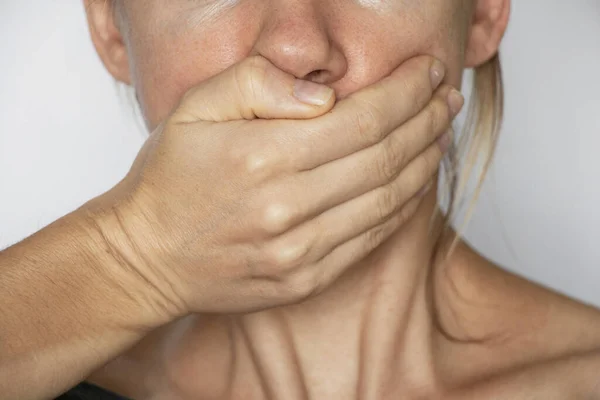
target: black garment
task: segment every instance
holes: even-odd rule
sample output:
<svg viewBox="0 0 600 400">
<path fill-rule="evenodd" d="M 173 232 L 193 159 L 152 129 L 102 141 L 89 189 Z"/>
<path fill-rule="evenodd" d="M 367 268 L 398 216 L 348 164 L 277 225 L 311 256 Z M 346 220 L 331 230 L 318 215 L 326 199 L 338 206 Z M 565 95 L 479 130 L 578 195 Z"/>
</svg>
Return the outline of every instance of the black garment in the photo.
<svg viewBox="0 0 600 400">
<path fill-rule="evenodd" d="M 120 396 L 93 385 L 86 383 L 81 383 L 81 384 L 54 400 L 128 400 L 127 398 Z"/>
</svg>

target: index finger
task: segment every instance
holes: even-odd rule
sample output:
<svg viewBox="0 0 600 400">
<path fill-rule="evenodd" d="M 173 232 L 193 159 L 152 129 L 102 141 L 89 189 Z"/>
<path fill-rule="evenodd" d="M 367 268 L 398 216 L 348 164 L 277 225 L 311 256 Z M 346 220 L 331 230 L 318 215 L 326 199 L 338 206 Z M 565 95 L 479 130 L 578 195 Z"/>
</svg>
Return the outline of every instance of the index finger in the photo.
<svg viewBox="0 0 600 400">
<path fill-rule="evenodd" d="M 295 167 L 304 170 L 311 169 L 323 164 L 343 157 L 371 146 L 384 139 L 391 131 L 408 121 L 419 113 L 431 99 L 435 90 L 445 77 L 445 66 L 438 60 L 429 56 L 418 56 L 405 62 L 384 79 L 357 92 L 339 102 L 329 114 L 310 120 L 298 121 L 297 137 L 291 137 L 287 131 L 286 143 L 295 147 L 292 163 Z"/>
</svg>

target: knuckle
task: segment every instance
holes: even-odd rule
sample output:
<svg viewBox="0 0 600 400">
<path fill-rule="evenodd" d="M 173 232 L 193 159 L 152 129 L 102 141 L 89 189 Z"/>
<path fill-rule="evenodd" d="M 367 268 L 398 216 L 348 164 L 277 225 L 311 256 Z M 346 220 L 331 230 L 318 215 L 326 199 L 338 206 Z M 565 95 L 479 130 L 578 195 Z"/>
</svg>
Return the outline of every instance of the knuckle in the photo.
<svg viewBox="0 0 600 400">
<path fill-rule="evenodd" d="M 385 223 L 381 225 L 376 227 L 366 232 L 365 237 L 364 246 L 366 251 L 370 251 L 372 249 L 376 248 L 385 238 L 385 234 L 386 228 Z"/>
<path fill-rule="evenodd" d="M 270 63 L 265 57 L 258 55 L 255 55 L 248 57 L 243 61 L 239 64 L 241 65 L 251 69 L 254 68 L 267 68 L 270 64 Z"/>
<path fill-rule="evenodd" d="M 244 170 L 245 173 L 252 176 L 257 175 L 261 176 L 272 169 L 273 162 L 272 157 L 268 154 L 264 152 L 255 152 L 246 154 L 243 160 Z"/>
<path fill-rule="evenodd" d="M 356 100 L 357 104 L 356 111 L 353 117 L 356 128 L 360 137 L 365 139 L 367 143 L 371 144 L 379 142 L 385 135 L 382 122 L 384 117 L 383 112 L 372 102 Z"/>
<path fill-rule="evenodd" d="M 262 94 L 262 90 L 265 86 L 271 65 L 265 58 L 258 56 L 251 56 L 235 67 L 234 75 L 238 90 L 246 101 L 251 101 L 260 98 Z"/>
<path fill-rule="evenodd" d="M 271 65 L 269 61 L 263 57 L 259 56 L 251 56 L 246 59 L 239 64 L 237 72 L 246 80 L 252 80 L 257 78 L 261 79 L 267 74 L 269 69 Z"/>
<path fill-rule="evenodd" d="M 409 148 L 407 141 L 406 132 L 402 130 L 398 130 L 391 134 L 386 141 L 385 146 L 388 153 L 388 157 L 390 161 L 396 170 L 396 175 L 398 172 L 398 168 L 405 165 L 410 161 Z"/>
<path fill-rule="evenodd" d="M 376 153 L 377 155 L 376 159 L 377 171 L 380 177 L 387 182 L 391 181 L 397 174 L 397 166 L 402 165 L 403 159 L 403 151 L 399 149 L 395 149 L 391 146 L 383 143 L 379 145 L 379 149 Z"/>
<path fill-rule="evenodd" d="M 292 207 L 282 202 L 271 202 L 266 205 L 261 213 L 260 224 L 261 231 L 266 234 L 275 235 L 282 234 L 291 228 L 296 215 Z"/>
<path fill-rule="evenodd" d="M 377 194 L 376 201 L 377 213 L 378 221 L 380 222 L 386 220 L 389 216 L 392 211 L 396 208 L 397 198 L 396 194 L 391 185 L 385 185 L 380 188 Z"/>
<path fill-rule="evenodd" d="M 270 177 L 276 173 L 279 162 L 277 152 L 262 150 L 254 151 L 250 151 L 240 154 L 238 149 L 233 149 L 230 155 L 230 159 L 235 163 L 240 164 L 241 174 L 247 178 L 256 181 L 261 181 Z"/>
<path fill-rule="evenodd" d="M 432 101 L 428 107 L 424 109 L 425 124 L 427 132 L 432 132 L 436 131 L 436 127 L 438 126 L 438 122 L 440 117 L 439 107 L 437 106 L 437 102 Z"/>
<path fill-rule="evenodd" d="M 284 282 L 296 271 L 304 264 L 307 252 L 303 246 L 295 244 L 270 243 L 266 245 L 264 252 L 264 259 L 265 265 L 273 276 L 277 277 Z"/>
</svg>

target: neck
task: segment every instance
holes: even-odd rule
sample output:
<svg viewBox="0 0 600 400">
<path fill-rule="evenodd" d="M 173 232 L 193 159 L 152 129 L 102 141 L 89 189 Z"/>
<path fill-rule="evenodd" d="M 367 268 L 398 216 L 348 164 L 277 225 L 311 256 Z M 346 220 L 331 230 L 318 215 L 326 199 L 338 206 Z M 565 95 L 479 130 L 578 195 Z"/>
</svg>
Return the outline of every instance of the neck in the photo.
<svg viewBox="0 0 600 400">
<path fill-rule="evenodd" d="M 238 326 L 245 337 L 264 382 L 285 382 L 287 392 L 292 386 L 299 395 L 286 398 L 306 398 L 307 388 L 320 383 L 327 372 L 349 377 L 362 394 L 361 398 L 379 398 L 380 392 L 398 384 L 396 377 L 406 377 L 409 386 L 426 385 L 433 375 L 432 346 L 431 278 L 433 273 L 436 244 L 440 225 L 439 220 L 432 224 L 432 217 L 437 210 L 436 192 L 432 191 L 424 200 L 415 216 L 366 258 L 353 266 L 331 287 L 321 294 L 301 304 L 246 316 L 240 319 Z M 396 388 L 406 394 L 408 387 Z M 315 398 L 329 398 L 321 395 Z"/>
</svg>

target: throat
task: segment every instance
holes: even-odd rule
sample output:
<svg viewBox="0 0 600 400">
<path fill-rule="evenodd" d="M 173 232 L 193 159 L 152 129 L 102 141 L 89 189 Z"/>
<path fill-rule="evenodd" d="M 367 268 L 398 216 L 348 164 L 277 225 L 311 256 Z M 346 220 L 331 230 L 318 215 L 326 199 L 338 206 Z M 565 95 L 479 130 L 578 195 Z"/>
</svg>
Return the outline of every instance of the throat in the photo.
<svg viewBox="0 0 600 400">
<path fill-rule="evenodd" d="M 412 392 L 417 396 L 435 386 L 433 351 L 434 321 L 431 303 L 431 290 L 432 248 L 428 234 L 428 225 L 418 220 L 397 233 L 368 257 L 354 266 L 331 287 L 320 295 L 300 304 L 239 317 L 233 320 L 240 355 L 246 354 L 247 366 L 240 369 L 240 373 L 253 369 L 260 380 L 265 398 L 308 399 L 365 399 L 408 398 Z"/>
</svg>

